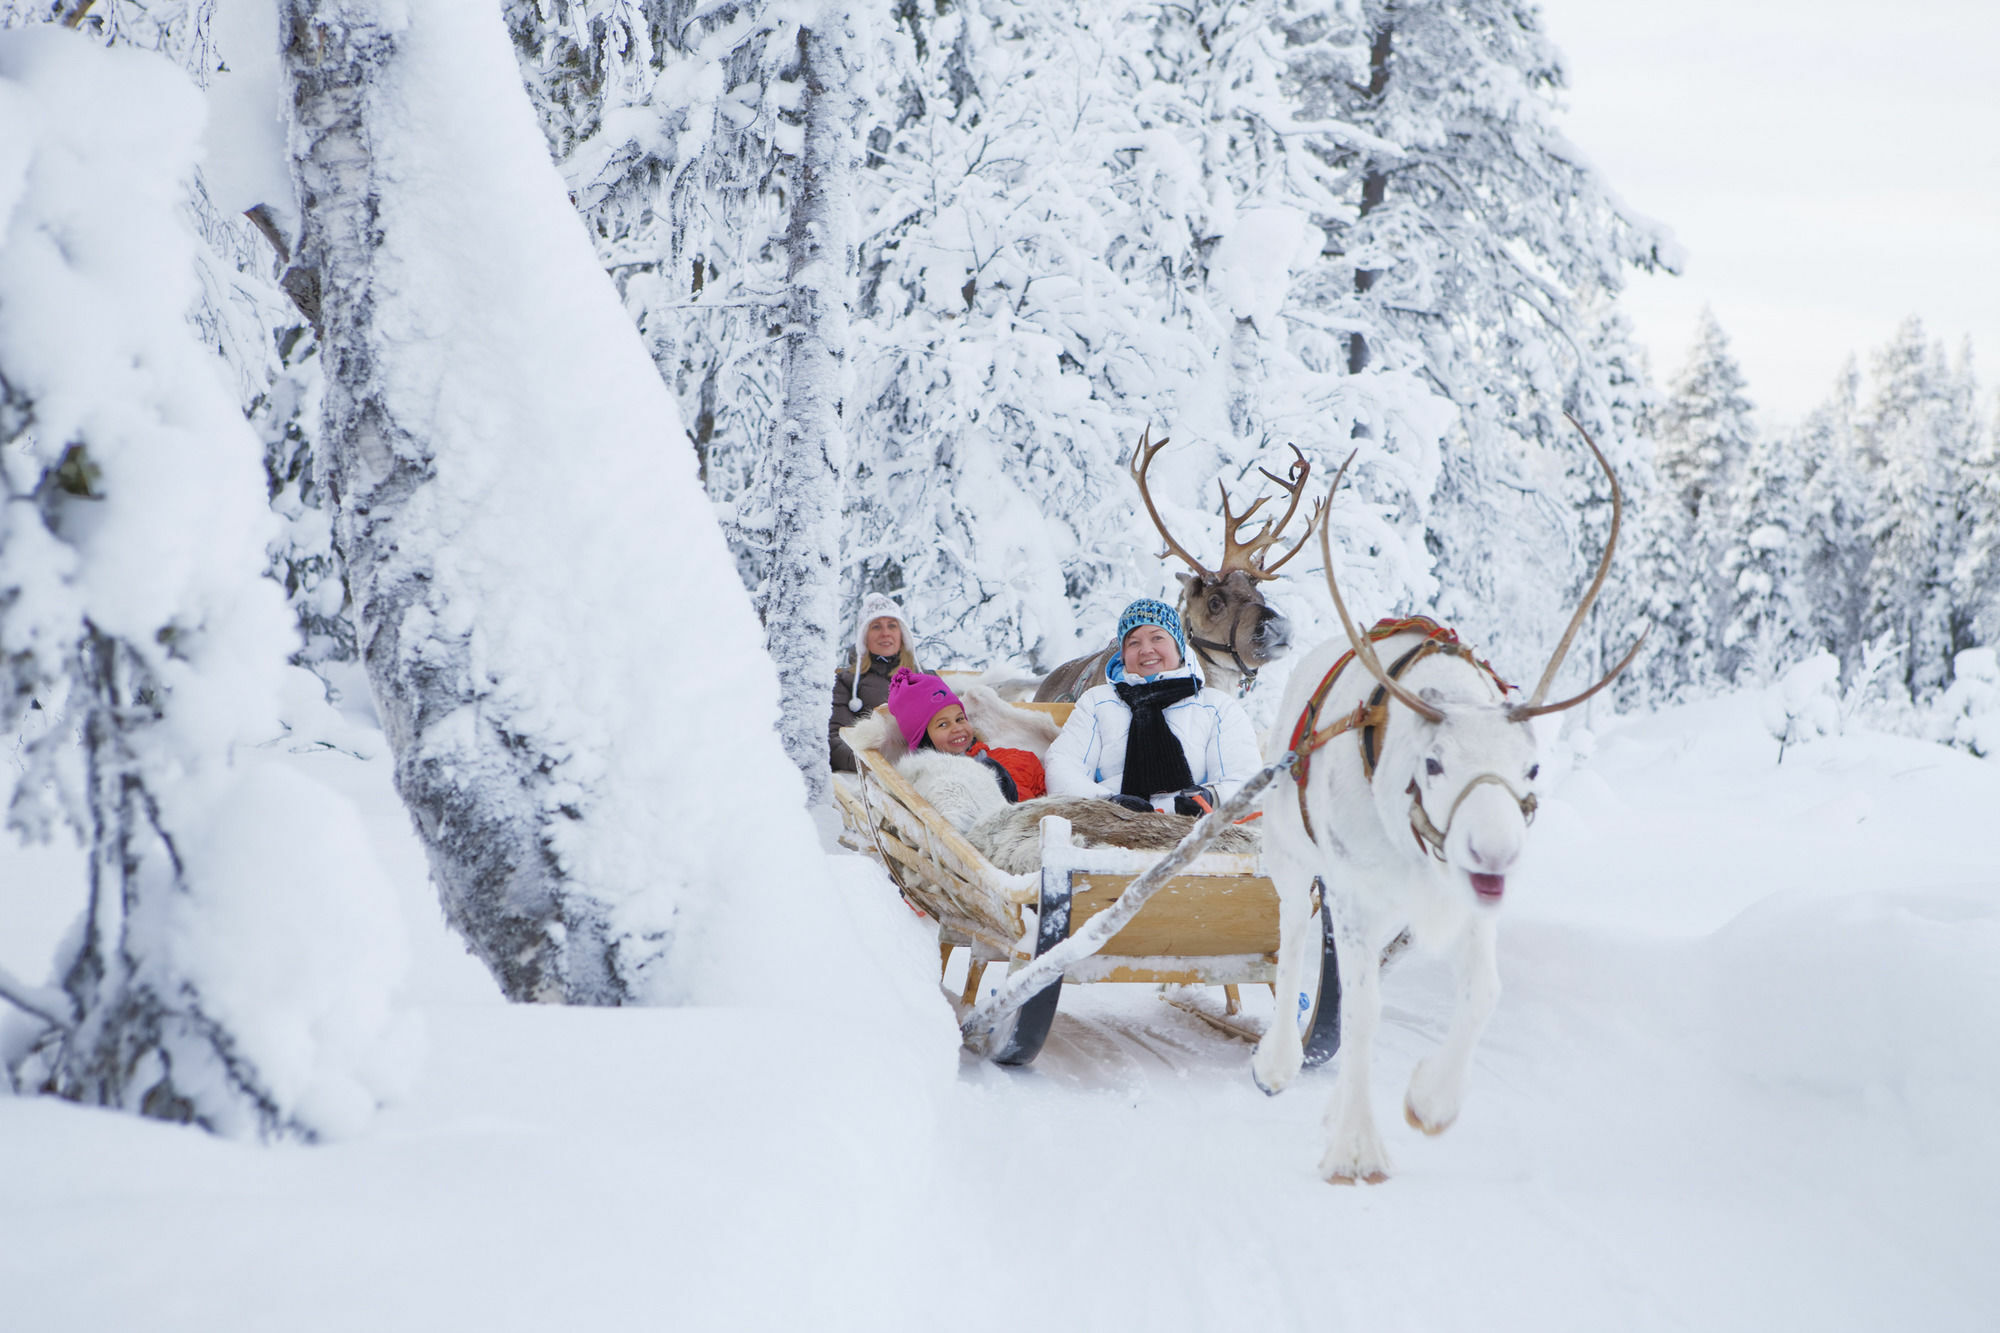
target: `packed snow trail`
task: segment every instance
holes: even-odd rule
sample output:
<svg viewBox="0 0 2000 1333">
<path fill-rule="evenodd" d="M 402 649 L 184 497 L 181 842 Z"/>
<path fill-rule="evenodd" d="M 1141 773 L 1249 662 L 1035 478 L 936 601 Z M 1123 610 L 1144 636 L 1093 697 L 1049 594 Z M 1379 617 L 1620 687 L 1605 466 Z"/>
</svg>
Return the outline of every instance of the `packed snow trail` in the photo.
<svg viewBox="0 0 2000 1333">
<path fill-rule="evenodd" d="M 370 808 L 380 855 L 410 901 L 432 1057 L 421 1087 L 365 1140 L 280 1153 L 40 1099 L 0 1099 L 0 1284 L 8 1325 L 301 1330 L 573 1327 L 599 1320 L 693 1328 L 1012 1328 L 1053 1317 L 1074 1328 L 1552 1330 L 1990 1330 L 2000 1294 L 1987 1250 L 2000 1218 L 2000 1073 L 1989 1058 L 2000 985 L 2000 768 L 1941 748 L 1866 733 L 1790 747 L 1781 766 L 1750 697 L 1697 705 L 1607 728 L 1587 766 L 1551 776 L 1530 866 L 1517 873 L 1502 937 L 1503 1000 L 1478 1054 L 1464 1115 L 1435 1140 L 1404 1129 L 1391 1100 L 1447 1020 L 1448 968 L 1411 954 L 1387 973 L 1378 1094 L 1400 1173 L 1384 1186 L 1331 1188 L 1313 1174 L 1330 1070 L 1307 1071 L 1283 1097 L 1264 1098 L 1249 1080 L 1249 1049 L 1137 986 L 1070 987 L 1040 1060 L 1016 1072 L 964 1057 L 944 1087 L 909 1075 L 904 1025 L 826 1028 L 781 966 L 768 971 L 769 1008 L 594 1012 L 503 1004 L 441 929 L 385 771 L 333 754 L 307 756 Z M 847 968 L 922 967 L 935 958 L 924 923 L 899 906 Z M 13 950 L 40 920 L 17 902 L 16 869 L 46 877 L 49 863 L 0 860 L 0 963 L 32 974 Z M 871 863 L 833 857 L 828 893 L 889 894 Z"/>
</svg>

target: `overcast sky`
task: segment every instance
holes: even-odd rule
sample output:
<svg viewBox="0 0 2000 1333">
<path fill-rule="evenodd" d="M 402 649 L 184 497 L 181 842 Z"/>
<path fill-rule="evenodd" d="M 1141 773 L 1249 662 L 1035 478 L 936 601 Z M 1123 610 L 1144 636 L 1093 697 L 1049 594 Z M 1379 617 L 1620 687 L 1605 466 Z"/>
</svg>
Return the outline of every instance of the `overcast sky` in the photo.
<svg viewBox="0 0 2000 1333">
<path fill-rule="evenodd" d="M 2000 384 L 2000 0 L 1671 0 L 1540 0 L 1547 30 L 1564 54 L 1570 79 L 1567 130 L 1629 207 L 1668 225 L 1687 255 L 1681 278 L 1635 278 L 1625 303 L 1662 385 L 1685 360 L 1700 309 L 1710 305 L 1733 344 L 1765 424 L 1794 420 L 1824 399 L 1845 357 L 1884 344 L 1905 316 L 1915 314 L 1954 350 L 1970 336 L 1986 410 Z"/>
</svg>

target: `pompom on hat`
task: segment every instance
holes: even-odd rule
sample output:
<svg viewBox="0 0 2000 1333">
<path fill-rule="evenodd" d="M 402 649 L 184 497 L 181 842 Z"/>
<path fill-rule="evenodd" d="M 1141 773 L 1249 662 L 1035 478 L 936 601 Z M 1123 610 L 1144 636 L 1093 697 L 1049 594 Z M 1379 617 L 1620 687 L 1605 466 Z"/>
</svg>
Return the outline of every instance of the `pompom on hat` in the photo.
<svg viewBox="0 0 2000 1333">
<path fill-rule="evenodd" d="M 915 672 L 908 668 L 898 668 L 892 675 L 885 707 L 902 731 L 908 748 L 915 750 L 922 744 L 929 722 L 944 708 L 963 704 L 941 677 Z"/>
</svg>

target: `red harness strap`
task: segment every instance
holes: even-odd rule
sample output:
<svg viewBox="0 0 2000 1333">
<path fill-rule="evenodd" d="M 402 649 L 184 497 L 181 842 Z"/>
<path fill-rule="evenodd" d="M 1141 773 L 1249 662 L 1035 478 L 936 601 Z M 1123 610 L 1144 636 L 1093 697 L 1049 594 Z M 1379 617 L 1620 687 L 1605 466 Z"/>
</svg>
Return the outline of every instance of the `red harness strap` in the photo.
<svg viewBox="0 0 2000 1333">
<path fill-rule="evenodd" d="M 1315 837 L 1306 802 L 1306 786 L 1312 754 L 1340 734 L 1359 728 L 1364 779 L 1372 781 L 1379 750 L 1380 733 L 1388 718 L 1388 690 L 1381 684 L 1355 708 L 1322 730 L 1317 722 L 1335 680 L 1356 657 L 1352 647 L 1337 659 L 1310 697 L 1295 726 L 1289 745 L 1295 756 L 1291 772 L 1296 785 L 1302 823 L 1309 837 Z M 1385 669 L 1394 680 L 1425 657 L 1441 652 L 1469 660 L 1491 677 L 1504 694 L 1514 688 L 1460 642 L 1455 631 L 1423 616 L 1383 619 L 1366 632 L 1371 643 L 1408 632 L 1423 633 L 1424 639 Z"/>
</svg>

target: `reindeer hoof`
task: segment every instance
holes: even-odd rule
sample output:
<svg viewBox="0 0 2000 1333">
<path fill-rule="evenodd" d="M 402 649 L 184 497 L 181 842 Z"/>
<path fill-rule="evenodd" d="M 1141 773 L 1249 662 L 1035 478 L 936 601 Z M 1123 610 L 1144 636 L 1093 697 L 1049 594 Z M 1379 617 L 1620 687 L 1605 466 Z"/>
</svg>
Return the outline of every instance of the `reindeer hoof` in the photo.
<svg viewBox="0 0 2000 1333">
<path fill-rule="evenodd" d="M 1299 1071 L 1301 1064 L 1298 1059 L 1287 1059 L 1285 1053 L 1274 1053 L 1267 1051 L 1265 1041 L 1260 1041 L 1252 1060 L 1251 1072 L 1256 1086 L 1268 1096 L 1276 1096 L 1286 1088 Z"/>
<path fill-rule="evenodd" d="M 1371 1131 L 1364 1140 L 1342 1147 L 1329 1147 L 1322 1157 L 1319 1166 L 1320 1175 L 1331 1184 L 1379 1184 L 1388 1180 L 1393 1164 Z"/>
<path fill-rule="evenodd" d="M 1389 1178 L 1386 1172 L 1377 1170 L 1359 1176 L 1335 1173 L 1326 1177 L 1327 1183 L 1338 1186 L 1352 1186 L 1358 1183 L 1373 1185 L 1385 1183 Z"/>
<path fill-rule="evenodd" d="M 1404 1107 L 1405 1120 L 1411 1127 L 1419 1130 L 1429 1136 L 1436 1136 L 1449 1129 L 1455 1121 L 1455 1116 L 1433 1123 L 1425 1121 L 1419 1114 L 1412 1103 L 1406 1099 Z"/>
</svg>

